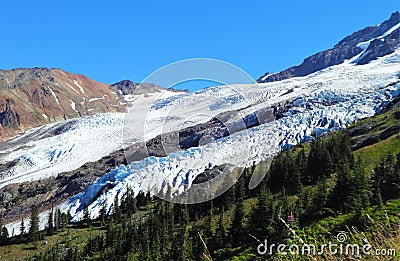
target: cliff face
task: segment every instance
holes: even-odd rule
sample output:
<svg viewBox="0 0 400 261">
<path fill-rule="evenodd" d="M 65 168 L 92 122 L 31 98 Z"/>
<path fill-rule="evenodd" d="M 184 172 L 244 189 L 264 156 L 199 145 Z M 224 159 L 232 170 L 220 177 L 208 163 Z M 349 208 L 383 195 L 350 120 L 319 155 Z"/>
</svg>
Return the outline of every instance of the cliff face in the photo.
<svg viewBox="0 0 400 261">
<path fill-rule="evenodd" d="M 17 128 L 20 124 L 19 118 L 19 114 L 14 112 L 15 111 L 11 109 L 10 104 L 11 100 L 7 99 L 6 98 L 5 103 L 6 101 L 3 112 L 0 113 L 0 122 L 1 126 L 3 126 L 7 128 Z"/>
<path fill-rule="evenodd" d="M 379 25 L 367 27 L 346 37 L 337 44 L 331 49 L 320 52 L 307 58 L 299 65 L 291 67 L 279 73 L 271 74 L 267 72 L 256 81 L 260 83 L 265 82 L 271 82 L 278 81 L 294 77 L 304 76 L 328 67 L 342 63 L 346 60 L 354 57 L 364 51 L 359 44 L 371 41 L 367 49 L 362 56 L 357 62 L 357 64 L 365 64 L 379 57 L 392 53 L 400 44 L 399 29 L 395 30 L 382 38 L 373 40 L 373 39 L 383 35 L 396 25 L 400 23 L 400 13 L 395 11 L 390 18 Z"/>
<path fill-rule="evenodd" d="M 366 64 L 370 62 L 370 61 L 389 54 L 394 52 L 396 48 L 400 45 L 400 28 L 398 28 L 390 34 L 382 38 L 371 41 L 369 45 L 364 54 L 360 58 L 357 63 L 358 64 Z"/>
<path fill-rule="evenodd" d="M 82 75 L 74 74 L 57 69 L 35 68 L 27 69 L 0 70 L 0 140 L 6 139 L 30 128 L 44 124 L 65 119 L 106 112 L 124 111 L 125 108 L 117 94 L 112 91 L 107 84 L 103 84 L 90 79 Z"/>
</svg>

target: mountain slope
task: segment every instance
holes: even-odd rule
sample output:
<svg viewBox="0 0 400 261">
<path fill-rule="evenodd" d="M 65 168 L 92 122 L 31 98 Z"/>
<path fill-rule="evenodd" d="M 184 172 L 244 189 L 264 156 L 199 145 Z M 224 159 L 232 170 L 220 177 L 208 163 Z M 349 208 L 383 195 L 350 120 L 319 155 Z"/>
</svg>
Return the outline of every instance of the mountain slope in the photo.
<svg viewBox="0 0 400 261">
<path fill-rule="evenodd" d="M 358 60 L 357 64 L 365 64 L 377 58 L 394 52 L 394 50 L 400 45 L 400 31 L 399 27 L 400 19 L 400 13 L 395 11 L 390 18 L 379 25 L 366 27 L 366 28 L 356 32 L 342 40 L 331 49 L 320 52 L 307 58 L 299 65 L 291 67 L 281 72 L 273 74 L 268 73 L 268 72 L 258 79 L 257 82 L 273 82 L 300 76 L 304 76 L 334 65 L 337 65 L 358 55 L 365 51 L 365 55 L 360 59 Z M 369 48 L 366 50 L 365 46 Z"/>
<path fill-rule="evenodd" d="M 32 69 L 16 69 L 7 71 L 1 70 L 0 73 L 0 140 L 8 138 L 28 129 L 48 123 L 99 113 L 118 111 L 123 111 L 125 108 L 120 102 L 117 96 L 110 90 L 108 85 L 97 82 L 82 75 L 73 74 L 57 69 L 34 68 Z"/>
<path fill-rule="evenodd" d="M 147 96 L 156 93 L 160 93 L 166 91 L 174 94 L 183 92 L 170 89 L 165 89 L 153 84 L 141 83 L 143 84 L 134 83 L 128 80 L 124 80 L 111 85 L 100 83 L 82 75 L 69 73 L 60 69 L 33 68 L 26 69 L 0 70 L 0 141 L 14 136 L 20 133 L 25 132 L 33 127 L 41 126 L 48 123 L 57 122 L 74 118 L 110 112 L 124 112 L 129 104 L 139 96 L 143 95 Z"/>
<path fill-rule="evenodd" d="M 203 95 L 209 98 L 208 108 L 219 108 L 221 100 L 226 101 L 223 106 L 241 108 L 244 113 L 248 100 L 252 101 L 253 109 L 278 107 L 283 109 L 283 114 L 279 119 L 233 133 L 226 137 L 218 138 L 211 142 L 183 150 L 173 151 L 166 156 L 160 158 L 152 156 L 136 162 L 121 166 L 107 173 L 97 180 L 83 192 L 72 198 L 63 208 L 69 209 L 74 216 L 75 221 L 82 219 L 84 207 L 88 206 L 93 217 L 97 217 L 101 205 L 111 206 L 116 196 L 121 197 L 129 186 L 136 194 L 142 191 L 154 194 L 170 192 L 172 197 L 179 195 L 189 188 L 196 177 L 208 169 L 226 164 L 245 167 L 271 157 L 280 151 L 330 131 L 342 129 L 363 118 L 372 116 L 380 111 L 400 93 L 400 49 L 396 52 L 365 65 L 341 64 L 308 76 L 279 82 L 259 85 L 234 85 L 235 91 L 247 97 L 242 99 L 227 93 L 227 87 L 215 87 L 191 95 L 190 104 L 193 108 L 195 102 Z M 174 101 L 179 103 L 179 108 L 185 104 L 185 98 Z M 160 115 L 156 110 L 152 110 L 149 117 Z M 209 96 L 221 97 L 213 101 Z M 268 97 L 260 100 L 259 97 Z M 284 108 L 281 104 L 286 104 Z"/>
<path fill-rule="evenodd" d="M 92 217 L 97 217 L 104 202 L 111 208 L 116 197 L 120 198 L 129 186 L 137 194 L 141 192 L 168 193 L 176 197 L 189 189 L 198 175 L 217 167 L 228 166 L 246 167 L 272 157 L 280 151 L 329 132 L 345 128 L 358 120 L 377 114 L 400 94 L 400 47 L 390 44 L 397 49 L 389 54 L 381 53 L 374 41 L 387 42 L 398 29 L 400 23 L 385 22 L 386 26 L 374 27 L 347 39 L 342 45 L 349 41 L 361 50 L 349 60 L 323 69 L 308 75 L 279 81 L 255 84 L 220 86 L 206 89 L 193 93 L 171 91 L 150 86 L 146 90 L 129 81 L 123 81 L 111 86 L 112 94 L 130 103 L 126 114 L 102 114 L 54 123 L 33 129 L 21 136 L 3 143 L 0 152 L 0 187 L 25 181 L 54 177 L 61 173 L 73 171 L 91 161 L 101 162 L 100 158 L 124 148 L 128 160 L 114 169 L 96 174 L 99 178 L 81 192 L 59 206 L 64 212 L 71 211 L 74 221 L 82 219 L 84 207 L 89 207 Z M 370 45 L 376 52 L 371 57 L 379 56 L 364 64 L 358 62 L 371 53 Z M 4 113 L 4 122 L 10 122 L 18 117 L 9 113 L 9 106 Z M 133 156 L 139 149 L 145 153 Z"/>
<path fill-rule="evenodd" d="M 137 193 L 141 191 L 151 191 L 155 193 L 170 186 L 172 194 L 177 195 L 189 188 L 196 176 L 211 168 L 229 163 L 238 166 L 246 166 L 273 156 L 277 152 L 326 132 L 343 128 L 362 118 L 374 115 L 387 105 L 393 98 L 399 95 L 400 51 L 364 65 L 358 65 L 347 63 L 331 67 L 305 77 L 300 77 L 283 81 L 263 84 L 223 86 L 207 89 L 194 93 L 186 93 L 162 91 L 149 95 L 144 94 L 133 98 L 129 114 L 102 114 L 85 118 L 47 125 L 33 130 L 22 136 L 4 143 L 6 149 L 1 151 L 2 177 L 0 186 L 53 176 L 66 171 L 73 171 L 89 161 L 95 161 L 123 147 L 125 141 L 132 139 L 140 147 L 141 142 L 151 140 L 161 134 L 165 134 L 191 126 L 199 126 L 188 130 L 188 138 L 198 140 L 198 142 L 182 144 L 176 147 L 168 147 L 167 154 L 157 158 L 149 155 L 130 161 L 128 156 L 128 163 L 107 173 L 96 173 L 104 176 L 97 180 L 81 194 L 77 195 L 63 205 L 65 211 L 70 210 L 76 221 L 82 217 L 84 207 L 89 205 L 93 216 L 97 215 L 101 204 L 105 199 L 110 207 L 116 195 L 121 196 L 128 185 Z M 222 122 L 212 127 L 214 133 L 206 133 L 205 137 L 212 137 L 214 141 L 201 138 L 201 124 L 210 124 L 214 118 Z M 133 121 L 130 137 L 123 137 L 124 127 L 124 119 Z M 276 119 L 261 121 L 263 111 L 270 112 Z M 143 129 L 141 117 L 145 117 L 146 132 L 142 133 Z M 108 192 L 98 198 L 97 197 L 106 187 Z M 159 141 L 153 143 L 158 146 L 166 145 Z M 229 135 L 215 135 L 218 131 Z M 37 137 L 35 142 L 30 140 L 33 136 Z"/>
</svg>

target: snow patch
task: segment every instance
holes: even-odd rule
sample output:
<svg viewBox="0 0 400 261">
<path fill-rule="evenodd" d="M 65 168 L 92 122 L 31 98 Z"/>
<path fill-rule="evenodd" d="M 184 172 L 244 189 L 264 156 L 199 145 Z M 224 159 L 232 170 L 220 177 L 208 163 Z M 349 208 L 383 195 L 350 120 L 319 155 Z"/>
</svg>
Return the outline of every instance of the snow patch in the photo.
<svg viewBox="0 0 400 261">
<path fill-rule="evenodd" d="M 70 85 L 71 84 L 66 83 L 67 86 L 72 89 L 72 90 L 78 94 L 80 94 L 75 88 Z"/>
<path fill-rule="evenodd" d="M 75 80 L 74 79 L 74 84 L 79 88 L 82 94 L 85 94 L 84 88 Z"/>
<path fill-rule="evenodd" d="M 93 98 L 89 99 L 89 102 L 97 101 L 98 100 L 102 100 L 108 97 L 107 93 L 106 95 L 105 93 L 102 97 L 98 98 Z"/>
<path fill-rule="evenodd" d="M 57 104 L 61 105 L 60 104 L 60 103 L 55 93 L 51 87 L 49 85 L 48 88 L 50 91 L 55 100 L 56 100 Z"/>
<path fill-rule="evenodd" d="M 76 105 L 74 101 L 70 99 L 71 104 L 71 108 L 76 112 L 78 113 L 78 111 L 76 109 Z"/>
</svg>

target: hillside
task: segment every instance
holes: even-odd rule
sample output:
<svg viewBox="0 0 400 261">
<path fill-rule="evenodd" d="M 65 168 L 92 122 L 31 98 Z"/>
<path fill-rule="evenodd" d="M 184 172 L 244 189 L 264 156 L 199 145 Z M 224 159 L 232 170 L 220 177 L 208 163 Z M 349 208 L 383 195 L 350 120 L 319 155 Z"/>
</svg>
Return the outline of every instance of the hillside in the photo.
<svg viewBox="0 0 400 261">
<path fill-rule="evenodd" d="M 377 247 L 390 247 L 398 245 L 400 182 L 400 15 L 398 11 L 380 25 L 365 28 L 345 38 L 332 48 L 305 59 L 303 63 L 277 74 L 263 76 L 258 83 L 216 86 L 193 92 L 166 89 L 150 83 L 140 84 L 125 80 L 110 85 L 99 83 L 84 76 L 53 69 L 37 68 L 0 71 L 0 140 L 0 234 L 0 254 L 7 258 L 27 257 L 33 260 L 218 260 L 291 259 L 275 252 L 270 255 L 257 254 L 257 246 L 267 238 L 269 242 L 284 243 L 324 242 L 341 232 L 358 242 L 371 242 Z M 325 254 L 321 259 L 336 260 L 341 258 Z M 345 258 L 360 258 L 359 253 Z M 14 249 L 23 249 L 20 257 Z"/>
<path fill-rule="evenodd" d="M 167 90 L 156 85 L 144 83 L 140 84 L 125 80 L 110 85 L 98 82 L 83 75 L 70 73 L 59 69 L 35 68 L 21 68 L 10 70 L 0 70 L 0 141 L 24 133 L 32 128 L 56 122 L 61 122 L 76 118 L 93 115 L 101 113 L 118 112 L 124 112 L 132 100 L 137 96 L 158 93 Z M 168 91 L 175 92 L 179 92 L 174 90 L 170 89 Z"/>
<path fill-rule="evenodd" d="M 296 147 L 280 154 L 274 160 L 261 185 L 252 190 L 247 187 L 253 171 L 263 172 L 263 163 L 246 169 L 238 183 L 223 195 L 209 202 L 196 205 L 185 205 L 167 203 L 160 199 L 139 196 L 135 199 L 129 192 L 121 198 L 121 207 L 113 210 L 110 214 L 103 214 L 89 225 L 87 217 L 80 223 L 67 225 L 68 233 L 58 225 L 60 232 L 42 233 L 40 242 L 32 245 L 28 236 L 22 245 L 18 237 L 12 240 L 17 245 L 0 247 L 0 256 L 11 258 L 35 257 L 41 260 L 69 260 L 73 256 L 78 259 L 84 256 L 90 260 L 106 260 L 112 257 L 122 260 L 126 258 L 159 260 L 188 258 L 192 260 L 253 260 L 257 257 L 269 260 L 289 260 L 284 256 L 276 254 L 270 255 L 257 255 L 257 245 L 265 238 L 274 243 L 296 242 L 301 245 L 300 241 L 326 243 L 334 239 L 337 233 L 344 231 L 353 244 L 367 239 L 375 248 L 395 249 L 399 254 L 400 218 L 398 210 L 400 203 L 400 195 L 391 186 L 400 186 L 399 149 L 395 146 L 400 140 L 399 132 L 393 132 L 385 138 L 369 145 L 357 145 L 359 140 L 367 140 L 377 132 L 375 126 L 385 126 L 380 130 L 384 132 L 400 124 L 400 119 L 396 118 L 400 112 L 399 101 L 388 107 L 383 113 L 366 119 L 342 131 L 336 132 L 322 139 Z M 390 156 L 398 155 L 391 166 L 396 166 L 392 177 L 397 177 L 392 184 L 383 182 L 377 194 L 375 176 L 369 174 L 371 168 L 378 172 L 381 163 L 387 161 Z M 347 255 L 331 255 L 327 253 L 319 258 L 326 260 L 339 260 Z M 287 222 L 286 217 L 292 214 L 295 222 L 289 223 L 281 222 L 280 218 Z M 381 147 L 390 148 L 392 143 L 398 151 L 381 151 Z M 133 234 L 129 232 L 132 225 L 140 228 Z M 311 256 L 303 255 L 302 260 L 308 260 Z M 46 242 L 50 244 L 43 247 L 35 248 Z M 364 258 L 373 260 L 373 256 L 364 256 Z M 332 165 L 337 159 L 342 163 Z M 371 163 L 371 154 L 376 155 Z M 344 165 L 348 165 L 349 169 L 345 171 Z M 72 248 L 67 251 L 65 244 Z M 343 174 L 349 178 L 343 180 Z M 148 246 L 152 251 L 145 251 Z M 345 135 L 350 135 L 347 141 Z"/>
<path fill-rule="evenodd" d="M 400 13 L 398 12 L 393 13 L 389 19 L 378 25 L 367 27 L 348 36 L 343 39 L 331 49 L 322 51 L 307 58 L 300 64 L 289 68 L 281 72 L 272 74 L 267 72 L 257 80 L 258 83 L 279 81 L 295 77 L 304 76 L 334 65 L 340 64 L 347 60 L 351 60 L 356 64 L 366 64 L 375 59 L 394 52 L 397 47 L 400 43 L 400 31 L 398 24 L 400 21 Z"/>
<path fill-rule="evenodd" d="M 16 69 L 7 71 L 3 70 L 0 71 L 0 140 L 14 136 L 19 133 L 44 124 L 94 114 L 107 112 L 124 111 L 125 108 L 117 96 L 113 94 L 108 85 L 97 82 L 82 75 L 69 73 L 59 69 L 34 68 L 30 69 Z"/>
</svg>

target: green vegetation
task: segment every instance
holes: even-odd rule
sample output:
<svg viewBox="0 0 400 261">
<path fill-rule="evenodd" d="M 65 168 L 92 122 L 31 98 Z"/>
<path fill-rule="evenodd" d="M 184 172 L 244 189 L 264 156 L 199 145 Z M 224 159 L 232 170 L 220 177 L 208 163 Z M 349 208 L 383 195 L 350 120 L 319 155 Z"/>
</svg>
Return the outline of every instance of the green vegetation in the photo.
<svg viewBox="0 0 400 261">
<path fill-rule="evenodd" d="M 343 260 L 352 256 L 336 256 L 326 253 L 320 256 L 297 256 L 273 254 L 260 256 L 257 252 L 257 246 L 266 239 L 275 244 L 296 244 L 315 243 L 322 244 L 336 240 L 337 233 L 345 231 L 350 243 L 370 243 L 375 249 L 381 247 L 396 249 L 400 255 L 400 139 L 398 133 L 353 152 L 350 143 L 364 135 L 381 134 L 398 122 L 394 111 L 387 113 L 364 121 L 374 121 L 374 127 L 362 135 L 349 137 L 346 131 L 338 132 L 324 139 L 318 138 L 307 144 L 301 145 L 279 154 L 275 157 L 268 172 L 262 164 L 245 169 L 237 183 L 221 196 L 208 202 L 194 205 L 175 204 L 142 194 L 135 197 L 131 191 L 113 203 L 113 213 L 106 213 L 104 205 L 98 220 L 89 220 L 90 213 L 85 209 L 84 220 L 78 224 L 66 224 L 69 215 L 51 212 L 47 231 L 39 232 L 36 225 L 37 210 L 32 209 L 32 225 L 29 234 L 14 238 L 0 237 L 4 246 L 0 248 L 0 257 L 23 258 L 30 260 L 255 260 L 259 259 L 282 260 Z M 254 189 L 247 188 L 254 170 L 264 172 L 266 178 Z M 19 256 L 10 249 L 10 244 L 17 249 L 26 249 Z M 373 260 L 373 256 L 365 255 L 361 258 Z M 47 247 L 42 247 L 44 239 L 48 241 Z M 362 122 L 350 128 L 361 126 Z M 66 235 L 73 235 L 72 239 Z"/>
</svg>

